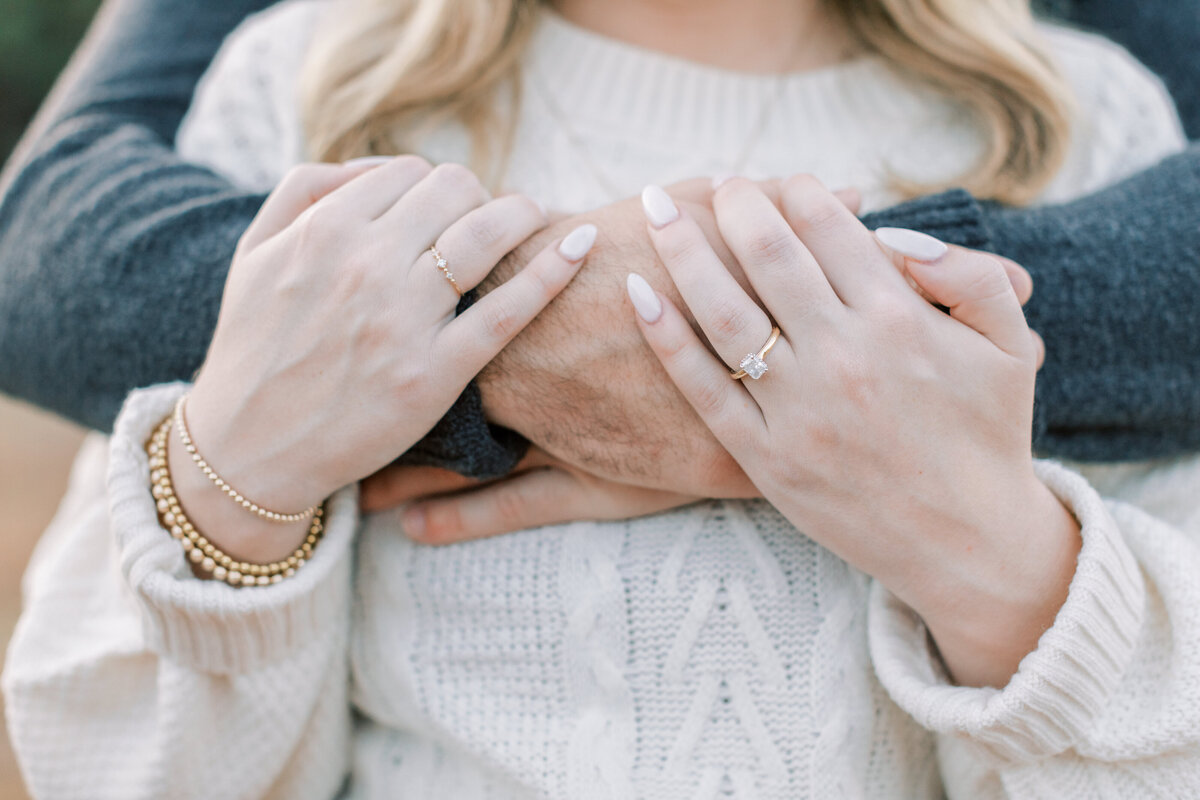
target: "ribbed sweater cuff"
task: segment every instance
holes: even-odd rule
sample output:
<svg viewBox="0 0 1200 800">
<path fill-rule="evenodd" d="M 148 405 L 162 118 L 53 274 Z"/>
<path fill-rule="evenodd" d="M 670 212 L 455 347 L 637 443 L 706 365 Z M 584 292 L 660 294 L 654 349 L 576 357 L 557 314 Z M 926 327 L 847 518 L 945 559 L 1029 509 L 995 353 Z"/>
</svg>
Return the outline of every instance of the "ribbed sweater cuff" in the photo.
<svg viewBox="0 0 1200 800">
<path fill-rule="evenodd" d="M 950 684 L 930 646 L 924 624 L 912 610 L 877 583 L 872 591 L 869 627 L 870 647 L 877 674 L 895 702 L 929 731 L 968 738 L 1003 763 L 1029 762 L 1061 753 L 1079 742 L 1104 710 L 1130 664 L 1143 621 L 1145 589 L 1139 568 L 1099 495 L 1081 477 L 1050 461 L 1036 464 L 1038 476 L 1076 516 L 1082 528 L 1082 547 L 1067 599 L 1053 623 L 1004 689 L 958 687 Z"/>
<path fill-rule="evenodd" d="M 991 243 L 981 204 L 968 192 L 961 190 L 951 190 L 940 194 L 915 199 L 900 205 L 864 216 L 863 221 L 867 228 L 892 227 L 907 228 L 924 232 L 947 242 L 969 248 L 989 250 Z"/>
<path fill-rule="evenodd" d="M 270 587 L 236 588 L 217 581 L 197 579 L 192 573 L 181 546 L 159 525 L 155 504 L 150 492 L 149 467 L 144 444 L 187 387 L 177 383 L 132 392 L 118 417 L 111 441 L 108 477 L 110 514 L 124 576 L 142 610 L 144 631 L 149 646 L 165 657 L 199 670 L 217 673 L 239 673 L 288 656 L 334 625 L 346 624 L 349 603 L 350 545 L 357 522 L 356 490 L 348 489 L 335 494 L 327 506 L 325 536 L 313 556 L 295 576 Z"/>
</svg>

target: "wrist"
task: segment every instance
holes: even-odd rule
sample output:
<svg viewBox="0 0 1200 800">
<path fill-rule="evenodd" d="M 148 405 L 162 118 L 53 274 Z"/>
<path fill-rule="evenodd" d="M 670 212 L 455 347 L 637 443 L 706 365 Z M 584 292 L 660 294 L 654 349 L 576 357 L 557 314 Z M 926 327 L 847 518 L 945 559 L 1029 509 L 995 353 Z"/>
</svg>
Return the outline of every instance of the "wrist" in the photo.
<svg viewBox="0 0 1200 800">
<path fill-rule="evenodd" d="M 976 555 L 970 551 L 947 554 L 937 575 L 925 583 L 926 590 L 911 605 L 921 615 L 953 680 L 964 685 L 1001 687 L 1007 684 L 1022 659 L 1035 649 L 1043 633 L 1048 630 L 1065 602 L 1081 546 L 1080 530 L 1077 520 L 1042 483 L 1034 478 L 1022 501 L 1011 505 L 1013 512 L 1002 527 L 981 536 L 978 540 L 997 544 Z"/>
<path fill-rule="evenodd" d="M 290 522 L 276 522 L 259 517 L 236 504 L 215 486 L 196 466 L 180 440 L 173 427 L 167 441 L 167 459 L 174 490 L 180 505 L 198 532 L 217 548 L 236 560 L 259 564 L 265 564 L 287 559 L 304 542 L 309 532 L 311 521 L 306 519 Z M 197 572 L 202 578 L 212 576 Z"/>
<path fill-rule="evenodd" d="M 315 449 L 301 437 L 313 438 L 307 426 L 282 420 L 271 404 L 256 395 L 240 398 L 236 389 L 212 390 L 212 386 L 237 387 L 237 381 L 216 379 L 206 382 L 202 375 L 186 399 L 185 416 L 190 435 L 197 450 L 222 480 L 259 506 L 284 514 L 294 513 L 320 503 L 340 487 L 324 479 L 312 454 Z M 173 431 L 172 439 L 178 439 L 178 431 Z M 189 465 L 192 472 L 197 472 L 195 465 Z"/>
</svg>

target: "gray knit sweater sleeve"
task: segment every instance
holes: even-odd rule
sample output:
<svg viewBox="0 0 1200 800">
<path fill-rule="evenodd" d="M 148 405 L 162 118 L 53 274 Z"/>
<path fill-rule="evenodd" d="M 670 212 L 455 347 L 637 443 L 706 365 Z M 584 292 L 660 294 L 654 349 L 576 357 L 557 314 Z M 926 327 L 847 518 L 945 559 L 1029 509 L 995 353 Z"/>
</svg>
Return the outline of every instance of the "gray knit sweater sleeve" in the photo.
<svg viewBox="0 0 1200 800">
<path fill-rule="evenodd" d="M 244 16 L 269 4 L 261 0 L 227 0 L 217 4 L 177 0 L 107 0 L 104 17 L 58 95 L 8 170 L 0 203 L 0 389 L 98 429 L 108 429 L 131 388 L 189 377 L 201 363 L 216 319 L 224 278 L 238 238 L 254 215 L 263 197 L 239 192 L 211 172 L 183 162 L 172 152 L 172 138 L 198 79 L 225 36 Z M 1186 330 L 1186 317 L 1200 306 L 1200 229 L 1195 226 L 1200 152 L 1193 151 L 1120 186 L 1058 209 L 1022 213 L 981 206 L 960 192 L 922 199 L 871 220 L 928 230 L 951 242 L 995 249 L 1026 263 L 1039 283 L 1030 319 L 1055 346 L 1039 387 L 1039 447 L 1047 452 L 1106 459 L 1159 454 L 1200 446 L 1200 338 Z M 406 458 L 413 463 L 435 464 L 482 477 L 507 472 L 526 446 L 519 437 L 485 423 L 478 391 L 471 386 L 447 416 Z M 1197 26 L 1165 24 L 1153 39 L 1123 42 L 1139 55 L 1178 44 L 1176 64 L 1195 86 L 1196 62 L 1186 45 Z M 1144 0 L 1136 5 L 1141 18 L 1195 20 L 1197 0 Z M 1099 6 L 1125 6 L 1124 0 L 1079 0 L 1100 20 Z M 1200 125 L 1197 107 L 1181 107 L 1193 134 Z M 1069 322 L 1074 336 L 1051 333 Z"/>
</svg>

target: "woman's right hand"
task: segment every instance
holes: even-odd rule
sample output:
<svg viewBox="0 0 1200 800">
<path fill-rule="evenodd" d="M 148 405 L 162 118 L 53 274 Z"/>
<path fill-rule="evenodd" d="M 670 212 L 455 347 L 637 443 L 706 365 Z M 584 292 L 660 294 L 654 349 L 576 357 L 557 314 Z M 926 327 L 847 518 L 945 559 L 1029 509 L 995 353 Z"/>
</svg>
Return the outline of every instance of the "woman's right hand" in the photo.
<svg viewBox="0 0 1200 800">
<path fill-rule="evenodd" d="M 525 269 L 456 318 L 459 294 L 436 265 L 429 245 L 436 243 L 463 292 L 473 288 L 511 249 L 546 224 L 544 213 L 532 200 L 515 194 L 492 200 L 472 172 L 458 165 L 432 167 L 420 158 L 407 156 L 341 165 L 305 165 L 292 171 L 268 200 L 241 241 L 231 267 L 212 345 L 186 404 L 187 419 L 196 447 L 229 484 L 263 507 L 289 513 L 320 502 L 336 490 L 380 469 L 426 434 L 483 366 L 571 280 L 595 238 L 595 228 L 587 225 L 546 248 Z"/>
</svg>

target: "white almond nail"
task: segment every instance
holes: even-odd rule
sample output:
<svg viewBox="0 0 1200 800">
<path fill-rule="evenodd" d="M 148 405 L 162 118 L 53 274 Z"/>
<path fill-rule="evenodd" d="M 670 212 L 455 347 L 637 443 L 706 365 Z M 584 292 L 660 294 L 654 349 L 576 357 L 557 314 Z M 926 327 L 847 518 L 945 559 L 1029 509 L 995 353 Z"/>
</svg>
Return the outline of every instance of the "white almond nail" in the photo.
<svg viewBox="0 0 1200 800">
<path fill-rule="evenodd" d="M 558 251 L 561 256 L 569 261 L 574 262 L 584 258 L 594 245 L 597 234 L 597 227 L 592 224 L 585 224 L 578 227 L 565 237 L 558 247 Z"/>
<path fill-rule="evenodd" d="M 647 323 L 654 323 L 660 318 L 662 311 L 662 305 L 655 292 L 645 279 L 635 273 L 630 273 L 627 278 L 627 291 L 634 307 L 639 316 Z"/>
<path fill-rule="evenodd" d="M 902 255 L 915 260 L 930 263 L 936 262 L 946 255 L 948 251 L 948 246 L 940 240 L 930 235 L 909 229 L 897 228 L 880 228 L 875 231 L 876 236 L 885 246 Z"/>
<path fill-rule="evenodd" d="M 650 223 L 656 228 L 661 228 L 679 219 L 679 211 L 673 200 L 662 188 L 656 185 L 649 185 L 643 190 L 642 200 L 645 213 Z"/>
</svg>

